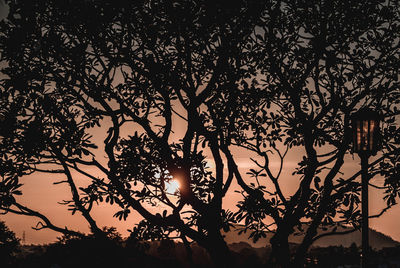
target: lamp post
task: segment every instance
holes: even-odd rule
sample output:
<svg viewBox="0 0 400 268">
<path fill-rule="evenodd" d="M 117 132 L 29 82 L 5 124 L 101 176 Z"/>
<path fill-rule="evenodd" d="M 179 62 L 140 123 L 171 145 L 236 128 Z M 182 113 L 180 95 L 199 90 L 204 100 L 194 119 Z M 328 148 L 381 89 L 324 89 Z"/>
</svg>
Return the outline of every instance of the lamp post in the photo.
<svg viewBox="0 0 400 268">
<path fill-rule="evenodd" d="M 378 113 L 369 109 L 362 109 L 352 115 L 353 139 L 353 151 L 357 153 L 361 160 L 361 169 L 362 191 L 362 248 L 361 267 L 365 268 L 369 266 L 368 256 L 369 246 L 369 239 L 368 234 L 369 230 L 368 215 L 368 183 L 369 179 L 368 172 L 368 159 L 371 155 L 375 155 L 380 144 L 379 138 L 380 132 L 379 128 L 380 118 Z"/>
</svg>

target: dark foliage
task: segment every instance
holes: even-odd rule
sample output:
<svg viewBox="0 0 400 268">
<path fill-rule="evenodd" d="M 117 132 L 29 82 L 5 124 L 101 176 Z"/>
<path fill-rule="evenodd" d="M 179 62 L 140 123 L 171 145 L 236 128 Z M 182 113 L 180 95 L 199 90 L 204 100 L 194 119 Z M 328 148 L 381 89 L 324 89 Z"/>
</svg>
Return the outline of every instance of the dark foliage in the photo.
<svg viewBox="0 0 400 268">
<path fill-rule="evenodd" d="M 18 253 L 20 249 L 20 240 L 16 237 L 14 232 L 9 229 L 3 221 L 0 221 L 0 258 L 2 265 L 5 265 L 5 267 L 12 267 L 15 261 L 15 257 L 16 253 Z"/>
<path fill-rule="evenodd" d="M 369 1 L 273 1 L 267 8 L 247 47 L 249 56 L 260 74 L 251 83 L 243 83 L 248 92 L 254 87 L 258 97 L 237 116 L 235 143 L 259 156 L 254 158 L 255 168 L 249 170 L 248 175 L 253 178 L 253 182 L 238 181 L 242 188 L 243 199 L 239 204 L 238 218 L 246 223 L 244 230 L 251 229 L 251 236 L 256 239 L 270 233 L 273 252 L 271 261 L 286 266 L 292 261 L 299 266 L 310 246 L 317 238 L 335 233 L 338 227 L 347 227 L 349 232 L 360 226 L 360 174 L 357 169 L 353 174 L 343 174 L 345 163 L 352 153 L 352 135 L 351 118 L 354 113 L 365 108 L 377 111 L 382 119 L 381 150 L 368 167 L 369 183 L 382 190 L 382 197 L 387 201 L 387 205 L 378 216 L 396 203 L 396 198 L 400 195 L 398 179 L 400 141 L 399 116 L 400 107 L 399 82 L 400 53 L 399 44 L 400 15 L 398 2 Z M 294 256 L 290 257 L 288 235 L 293 233 L 305 233 L 304 239 Z M 287 156 L 297 154 L 299 161 L 291 176 L 284 173 Z M 290 195 L 281 185 L 288 180 L 299 187 Z M 327 231 L 321 236 L 317 234 L 319 226 Z M 240 178 L 239 171 L 235 170 L 235 176 Z M 301 223 L 307 223 L 306 229 Z M 273 167 L 278 162 L 278 168 Z"/>
<path fill-rule="evenodd" d="M 169 263 L 155 257 L 150 256 L 144 252 L 130 246 L 123 244 L 120 239 L 102 239 L 91 236 L 83 238 L 65 237 L 58 242 L 44 246 L 43 252 L 37 251 L 34 247 L 32 252 L 20 257 L 15 263 L 16 267 L 59 267 L 63 268 L 74 267 L 143 267 L 153 268 L 162 266 L 169 267 L 180 267 L 179 263 Z"/>
<path fill-rule="evenodd" d="M 232 182 L 232 175 L 226 180 L 219 143 L 225 141 L 223 131 L 236 109 L 234 105 L 225 106 L 225 100 L 235 102 L 241 93 L 231 89 L 250 72 L 244 68 L 247 60 L 240 52 L 265 4 L 258 1 L 174 1 L 133 1 L 126 3 L 95 1 L 37 1 L 27 2 L 8 1 L 11 10 L 7 19 L 1 22 L 0 48 L 2 65 L 1 106 L 2 141 L 0 150 L 2 187 L 0 205 L 7 212 L 36 216 L 41 220 L 36 229 L 49 228 L 69 235 L 84 236 L 78 232 L 54 226 L 46 216 L 18 202 L 15 196 L 20 194 L 21 177 L 37 172 L 65 175 L 65 179 L 59 183 L 69 185 L 72 199 L 63 201 L 74 215 L 77 211 L 85 218 L 94 234 L 99 237 L 105 235 L 91 215 L 92 206 L 105 201 L 119 208 L 114 216 L 120 220 L 126 220 L 134 209 L 152 226 L 160 230 L 175 230 L 179 235 L 196 241 L 208 250 L 217 263 L 225 265 L 230 261 L 228 249 L 220 233 L 221 226 L 228 226 L 224 215 L 233 215 L 222 210 L 222 200 Z M 180 181 L 179 195 L 172 196 L 165 191 L 165 184 L 173 178 Z M 76 173 L 90 180 L 89 185 L 79 188 L 75 180 Z M 152 214 L 148 207 L 163 203 L 168 209 Z M 213 174 L 205 161 L 208 154 L 214 161 L 217 171 Z M 95 145 L 93 133 L 97 131 L 104 142 Z M 178 129 L 180 137 L 171 138 Z"/>
<path fill-rule="evenodd" d="M 36 172 L 61 175 L 65 178 L 57 184 L 67 185 L 72 199 L 63 201 L 73 215 L 77 212 L 85 218 L 95 236 L 100 239 L 108 236 L 91 215 L 92 208 L 103 201 L 118 208 L 114 216 L 119 220 L 129 220 L 134 210 L 145 219 L 132 230 L 133 240 L 179 237 L 187 244 L 189 239 L 205 247 L 218 267 L 235 266 L 221 232 L 236 222 L 243 223 L 253 239 L 272 235 L 271 264 L 287 266 L 293 263 L 301 265 L 311 244 L 320 237 L 336 233 L 336 227 L 360 228 L 360 193 L 359 172 L 346 176 L 342 173 L 345 161 L 351 154 L 352 131 L 350 121 L 352 114 L 363 108 L 378 110 L 382 117 L 382 149 L 368 168 L 372 185 L 375 178 L 383 177 L 380 187 L 387 204 L 382 213 L 395 204 L 399 193 L 399 154 L 400 134 L 398 122 L 400 108 L 399 81 L 399 5 L 397 1 L 210 1 L 88 1 L 9 1 L 10 11 L 8 18 L 0 23 L 1 78 L 0 83 L 0 208 L 6 212 L 38 217 L 40 222 L 35 229 L 49 228 L 67 235 L 87 239 L 83 233 L 56 226 L 44 215 L 19 202 L 17 197 L 21 194 L 21 178 Z M 234 180 L 240 185 L 242 197 L 236 213 L 223 209 L 223 201 Z M 256 167 L 245 172 L 238 168 L 238 150 L 245 151 Z M 291 177 L 284 172 L 287 155 L 299 154 L 299 161 Z M 295 232 L 304 233 L 304 239 L 294 254 L 290 251 L 288 237 Z M 180 182 L 179 192 L 167 193 L 166 184 L 174 179 Z M 284 179 L 298 186 L 294 193 L 286 193 L 282 187 Z M 84 177 L 90 183 L 77 187 L 76 176 Z M 321 235 L 316 232 L 321 225 L 327 232 Z"/>
</svg>

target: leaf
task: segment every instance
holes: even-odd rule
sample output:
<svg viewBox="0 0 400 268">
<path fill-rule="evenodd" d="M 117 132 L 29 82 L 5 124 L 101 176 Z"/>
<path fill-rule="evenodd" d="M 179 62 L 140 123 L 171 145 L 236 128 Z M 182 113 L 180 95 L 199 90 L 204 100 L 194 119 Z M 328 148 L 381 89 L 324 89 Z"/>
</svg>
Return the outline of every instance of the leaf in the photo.
<svg viewBox="0 0 400 268">
<path fill-rule="evenodd" d="M 90 155 L 91 154 L 90 151 L 86 150 L 88 149 L 81 148 L 82 153 L 85 155 Z"/>
<path fill-rule="evenodd" d="M 22 192 L 19 190 L 14 190 L 13 193 L 15 195 L 22 195 Z"/>
</svg>

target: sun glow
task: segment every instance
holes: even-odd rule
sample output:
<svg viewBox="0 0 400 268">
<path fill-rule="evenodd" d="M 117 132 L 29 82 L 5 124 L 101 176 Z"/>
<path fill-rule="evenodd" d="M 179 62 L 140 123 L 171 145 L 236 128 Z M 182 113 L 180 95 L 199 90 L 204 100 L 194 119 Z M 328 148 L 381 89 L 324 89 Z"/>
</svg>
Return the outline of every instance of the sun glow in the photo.
<svg viewBox="0 0 400 268">
<path fill-rule="evenodd" d="M 177 180 L 173 179 L 174 180 L 166 181 L 165 184 L 165 189 L 167 194 L 176 194 L 179 190 L 180 184 Z"/>
</svg>

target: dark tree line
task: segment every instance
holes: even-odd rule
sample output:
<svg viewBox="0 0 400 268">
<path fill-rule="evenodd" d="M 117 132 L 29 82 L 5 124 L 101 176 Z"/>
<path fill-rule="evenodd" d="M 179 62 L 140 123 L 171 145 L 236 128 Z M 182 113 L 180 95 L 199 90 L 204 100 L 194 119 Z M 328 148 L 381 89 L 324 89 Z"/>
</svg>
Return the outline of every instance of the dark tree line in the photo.
<svg viewBox="0 0 400 268">
<path fill-rule="evenodd" d="M 0 221 L 0 256 L 2 264 L 6 266 L 7 267 L 11 267 L 11 264 L 15 261 L 16 257 L 16 254 L 19 252 L 20 248 L 20 241 L 15 235 L 15 233 L 10 230 L 3 221 Z"/>
<path fill-rule="evenodd" d="M 399 3 L 390 1 L 158 1 L 106 2 L 102 1 L 8 1 L 10 13 L 0 26 L 1 79 L 0 84 L 0 209 L 5 212 L 39 217 L 40 222 L 36 229 L 49 228 L 67 235 L 86 236 L 78 231 L 56 226 L 43 213 L 19 202 L 16 196 L 22 194 L 21 177 L 34 173 L 61 174 L 66 178 L 58 183 L 67 185 L 72 197 L 64 203 L 74 213 L 83 215 L 95 237 L 107 236 L 91 214 L 92 207 L 107 201 L 120 209 L 114 216 L 120 220 L 129 220 L 131 211 L 137 211 L 144 219 L 132 232 L 140 238 L 178 236 L 186 243 L 193 240 L 206 249 L 218 267 L 235 266 L 220 230 L 227 230 L 235 223 L 243 223 L 254 239 L 267 235 L 271 236 L 271 264 L 280 266 L 301 265 L 310 246 L 319 237 L 336 233 L 336 227 L 347 226 L 350 232 L 360 227 L 360 192 L 359 171 L 346 178 L 342 173 L 344 160 L 351 154 L 352 131 L 349 120 L 354 112 L 367 107 L 379 111 L 382 116 L 382 149 L 369 166 L 370 177 L 384 177 L 382 187 L 388 208 L 395 204 L 399 188 L 399 129 L 396 123 L 399 113 Z M 242 198 L 236 212 L 223 209 L 223 201 L 233 182 L 241 187 Z M 299 148 L 305 152 L 291 178 L 282 177 L 286 156 Z M 237 164 L 236 147 L 247 151 L 257 168 L 244 174 Z M 294 232 L 304 232 L 304 238 L 294 255 L 290 255 L 288 237 Z M 296 181 L 298 187 L 293 195 L 287 195 L 281 184 L 286 180 Z M 166 191 L 166 184 L 173 179 L 180 181 L 179 193 L 171 194 Z M 87 179 L 86 187 L 77 187 L 77 176 Z M 154 214 L 152 207 L 162 203 L 167 209 Z M 322 234 L 317 231 L 322 225 L 330 230 Z M 279 168 L 272 167 L 278 161 Z"/>
</svg>

